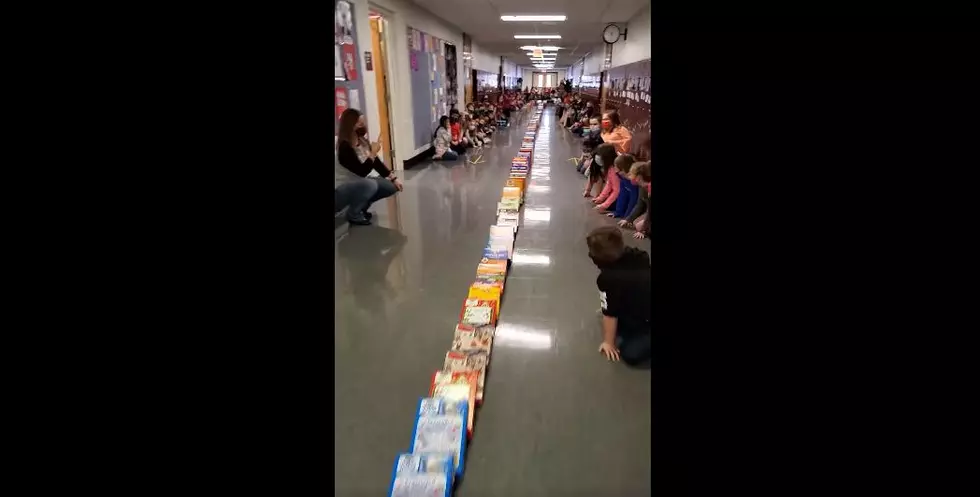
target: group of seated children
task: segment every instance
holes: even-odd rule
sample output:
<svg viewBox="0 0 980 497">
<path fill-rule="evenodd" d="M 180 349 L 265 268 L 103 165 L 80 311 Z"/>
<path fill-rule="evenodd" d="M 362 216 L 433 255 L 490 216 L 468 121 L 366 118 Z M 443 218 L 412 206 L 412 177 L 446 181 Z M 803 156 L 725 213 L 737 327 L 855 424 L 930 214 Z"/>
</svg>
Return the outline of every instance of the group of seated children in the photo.
<svg viewBox="0 0 980 497">
<path fill-rule="evenodd" d="M 579 95 L 575 94 L 566 106 L 561 118 L 561 124 L 576 135 L 587 137 L 590 132 L 590 121 L 594 118 L 598 118 L 592 101 L 583 101 Z"/>
<path fill-rule="evenodd" d="M 480 148 L 491 143 L 493 132 L 497 129 L 492 122 L 492 118 L 481 109 L 480 114 L 476 115 L 474 106 L 470 103 L 471 114 L 461 115 L 458 110 L 452 109 L 449 116 L 442 116 L 433 137 L 434 160 L 455 160 L 469 148 L 475 147 Z"/>
<path fill-rule="evenodd" d="M 592 201 L 597 211 L 619 220 L 618 225 L 624 229 L 632 229 L 634 238 L 641 239 L 649 236 L 648 218 L 651 171 L 649 162 L 637 160 L 629 151 L 632 144 L 632 134 L 621 124 L 617 111 L 609 111 L 601 119 L 590 118 L 588 128 L 583 128 L 582 159 L 576 169 L 588 177 L 583 197 L 593 197 L 593 190 L 598 186 L 599 194 Z"/>
<path fill-rule="evenodd" d="M 592 200 L 596 211 L 619 220 L 618 227 L 635 230 L 633 238 L 641 239 L 649 236 L 649 212 L 651 205 L 649 201 L 651 174 L 649 162 L 637 162 L 632 154 L 623 154 L 617 155 L 613 146 L 609 144 L 603 144 L 598 147 L 594 163 L 591 167 L 599 172 L 590 171 L 590 177 L 587 184 L 586 197 L 591 196 L 592 187 L 600 183 L 604 183 L 599 195 Z"/>
</svg>

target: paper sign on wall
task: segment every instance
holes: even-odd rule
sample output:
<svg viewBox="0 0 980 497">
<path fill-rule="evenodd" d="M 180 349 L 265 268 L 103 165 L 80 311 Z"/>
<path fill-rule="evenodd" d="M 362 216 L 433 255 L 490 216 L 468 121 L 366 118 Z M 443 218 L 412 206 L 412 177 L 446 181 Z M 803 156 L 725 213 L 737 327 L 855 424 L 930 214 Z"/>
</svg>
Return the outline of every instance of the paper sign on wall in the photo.
<svg viewBox="0 0 980 497">
<path fill-rule="evenodd" d="M 339 121 L 341 115 L 348 107 L 348 101 L 347 92 L 346 88 L 341 87 L 335 89 L 335 103 L 336 117 Z"/>
<path fill-rule="evenodd" d="M 356 89 L 350 89 L 348 97 L 349 107 L 356 109 L 361 110 L 359 99 L 359 91 Z"/>
<path fill-rule="evenodd" d="M 356 54 L 354 45 L 348 45 L 346 44 L 341 46 L 343 54 L 343 65 L 348 81 L 354 81 L 357 79 L 356 58 Z"/>
<path fill-rule="evenodd" d="M 343 60 L 340 45 L 335 45 L 335 80 L 346 80 L 343 67 Z"/>
</svg>

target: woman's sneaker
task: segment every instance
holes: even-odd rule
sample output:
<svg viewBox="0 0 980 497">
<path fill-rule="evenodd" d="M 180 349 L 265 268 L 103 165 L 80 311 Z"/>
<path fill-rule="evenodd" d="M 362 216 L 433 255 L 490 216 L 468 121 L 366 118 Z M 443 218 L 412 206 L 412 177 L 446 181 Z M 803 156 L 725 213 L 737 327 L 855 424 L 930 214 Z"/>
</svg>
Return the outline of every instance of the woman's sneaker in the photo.
<svg viewBox="0 0 980 497">
<path fill-rule="evenodd" d="M 351 225 L 355 225 L 366 226 L 371 224 L 371 222 L 366 216 L 362 216 L 358 218 L 354 218 L 348 217 L 348 221 Z"/>
</svg>

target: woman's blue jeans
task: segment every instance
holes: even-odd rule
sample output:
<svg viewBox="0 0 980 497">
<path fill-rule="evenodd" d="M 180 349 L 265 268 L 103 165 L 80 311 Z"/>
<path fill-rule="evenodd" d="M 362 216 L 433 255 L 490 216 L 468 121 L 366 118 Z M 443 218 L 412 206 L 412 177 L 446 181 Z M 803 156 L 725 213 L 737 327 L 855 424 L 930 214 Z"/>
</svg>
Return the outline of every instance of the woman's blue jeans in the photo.
<svg viewBox="0 0 980 497">
<path fill-rule="evenodd" d="M 347 216 L 348 220 L 355 220 L 359 221 L 364 219 L 364 214 L 374 202 L 388 197 L 396 193 L 397 189 L 393 183 L 385 178 L 374 177 L 351 179 L 335 188 L 335 212 L 340 212 L 344 207 L 348 207 Z"/>
</svg>

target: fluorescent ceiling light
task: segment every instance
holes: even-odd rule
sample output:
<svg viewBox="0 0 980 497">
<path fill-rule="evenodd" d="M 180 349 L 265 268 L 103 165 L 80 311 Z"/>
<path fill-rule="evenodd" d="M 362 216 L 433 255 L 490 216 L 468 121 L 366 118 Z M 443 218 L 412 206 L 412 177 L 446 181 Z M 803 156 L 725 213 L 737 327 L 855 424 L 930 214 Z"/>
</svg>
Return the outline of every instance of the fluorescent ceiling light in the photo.
<svg viewBox="0 0 980 497">
<path fill-rule="evenodd" d="M 529 45 L 527 46 L 518 47 L 522 50 L 532 50 L 539 49 L 543 51 L 557 51 L 561 49 L 561 47 L 553 46 L 533 46 Z"/>
<path fill-rule="evenodd" d="M 566 15 L 518 15 L 506 16 L 506 15 L 500 17 L 502 21 L 509 22 L 532 21 L 542 22 L 553 21 L 566 21 Z"/>
<path fill-rule="evenodd" d="M 561 36 L 557 34 L 553 35 L 514 35 L 514 39 L 561 39 Z"/>
<path fill-rule="evenodd" d="M 557 54 L 547 54 L 543 53 L 540 55 L 536 57 L 557 57 Z M 534 58 L 536 53 L 532 52 L 527 52 L 526 54 L 530 57 Z"/>
</svg>

